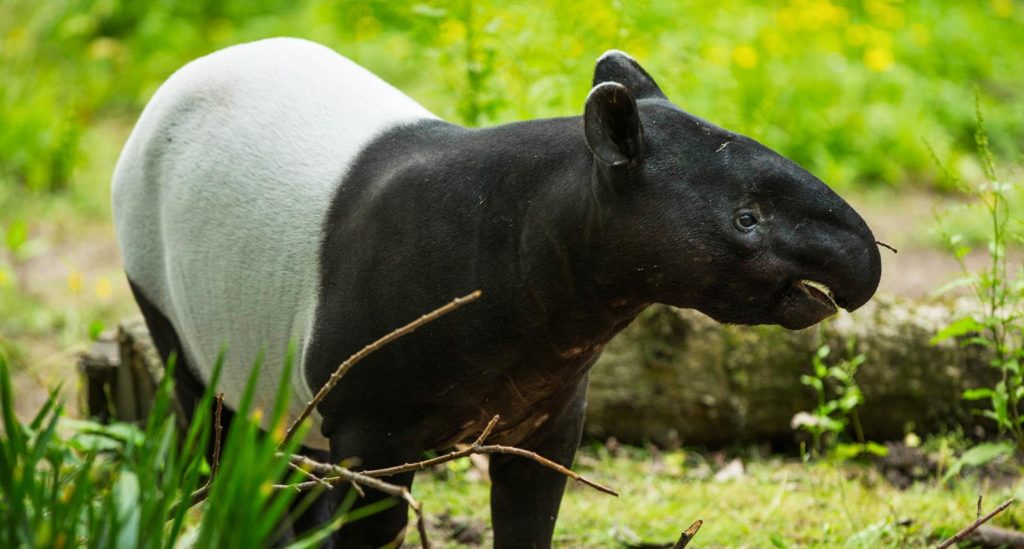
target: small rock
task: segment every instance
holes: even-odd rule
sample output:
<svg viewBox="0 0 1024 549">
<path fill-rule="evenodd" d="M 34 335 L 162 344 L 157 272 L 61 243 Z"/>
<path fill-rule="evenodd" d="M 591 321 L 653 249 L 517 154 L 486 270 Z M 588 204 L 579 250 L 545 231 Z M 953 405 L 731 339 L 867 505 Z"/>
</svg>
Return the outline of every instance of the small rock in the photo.
<svg viewBox="0 0 1024 549">
<path fill-rule="evenodd" d="M 742 460 L 739 458 L 734 458 L 714 475 L 714 482 L 725 482 L 741 478 L 745 475 L 745 469 Z"/>
</svg>

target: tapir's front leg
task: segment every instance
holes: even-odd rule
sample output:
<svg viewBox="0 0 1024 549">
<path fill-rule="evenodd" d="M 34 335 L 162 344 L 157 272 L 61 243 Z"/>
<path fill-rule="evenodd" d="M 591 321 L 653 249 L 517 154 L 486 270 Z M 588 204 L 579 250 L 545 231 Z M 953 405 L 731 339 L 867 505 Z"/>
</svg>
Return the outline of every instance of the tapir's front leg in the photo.
<svg viewBox="0 0 1024 549">
<path fill-rule="evenodd" d="M 565 476 L 528 459 L 511 455 L 493 454 L 489 468 L 492 483 L 491 494 L 491 508 L 495 547 L 499 549 L 550 548 L 554 528 L 566 482 Z M 587 377 L 583 378 L 570 400 L 561 411 L 557 411 L 532 437 L 519 446 L 570 468 L 580 442 L 584 418 Z"/>
<path fill-rule="evenodd" d="M 359 463 L 357 469 L 364 470 L 384 468 L 418 460 L 422 453 L 422 449 L 403 435 L 398 429 L 375 424 L 371 421 L 362 422 L 357 421 L 345 421 L 348 426 L 344 432 L 330 436 L 332 464 L 351 458 L 357 458 Z M 364 549 L 382 547 L 398 547 L 403 539 L 408 520 L 408 507 L 405 501 L 400 500 L 390 507 L 342 527 L 333 537 L 333 546 L 341 548 Z M 392 497 L 371 489 L 364 489 L 365 497 L 358 497 L 352 510 Z M 387 482 L 411 489 L 414 473 L 410 472 L 385 478 Z M 339 484 L 331 493 L 335 510 L 343 501 L 352 487 Z"/>
</svg>

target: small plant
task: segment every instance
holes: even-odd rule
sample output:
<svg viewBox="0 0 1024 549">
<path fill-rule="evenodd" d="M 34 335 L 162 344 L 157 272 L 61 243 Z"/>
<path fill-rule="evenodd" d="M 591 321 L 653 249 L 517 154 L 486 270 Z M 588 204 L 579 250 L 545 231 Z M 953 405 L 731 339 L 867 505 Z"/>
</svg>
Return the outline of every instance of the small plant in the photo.
<svg viewBox="0 0 1024 549">
<path fill-rule="evenodd" d="M 841 459 L 853 458 L 864 452 L 883 454 L 886 448 L 878 444 L 865 442 L 856 408 L 864 403 L 864 397 L 855 379 L 856 372 L 866 359 L 864 354 L 854 354 L 854 340 L 849 340 L 846 349 L 846 357 L 829 366 L 826 360 L 831 354 L 831 347 L 826 344 L 820 346 L 812 357 L 812 375 L 801 375 L 801 382 L 815 391 L 818 403 L 812 411 L 795 414 L 791 426 L 810 434 L 812 441 L 812 454 L 819 457 L 827 453 Z M 840 444 L 840 437 L 852 425 L 857 444 Z"/>
<path fill-rule="evenodd" d="M 967 286 L 977 305 L 975 310 L 942 329 L 933 339 L 933 344 L 954 338 L 963 345 L 978 345 L 990 351 L 990 365 L 1000 373 L 1000 379 L 993 387 L 980 387 L 965 391 L 962 397 L 968 400 L 988 400 L 989 407 L 981 413 L 995 422 L 1000 432 L 1009 434 L 1018 450 L 1024 450 L 1024 418 L 1021 414 L 1021 404 L 1024 397 L 1024 373 L 1021 368 L 1024 357 L 1024 269 L 1019 265 L 1012 269 L 1006 250 L 1012 242 L 1024 243 L 1024 227 L 1019 216 L 1014 218 L 1008 198 L 1015 185 L 998 177 L 977 93 L 975 99 L 976 132 L 975 141 L 985 181 L 979 185 L 970 185 L 947 171 L 946 176 L 953 180 L 958 189 L 984 210 L 989 221 L 987 238 L 988 265 L 981 269 L 971 269 L 965 260 L 971 250 L 962 235 L 950 231 L 943 218 L 939 220 L 943 234 L 964 275 L 942 290 Z M 981 453 L 991 459 L 1012 452 L 1012 445 L 992 443 L 999 452 L 987 450 Z"/>
</svg>

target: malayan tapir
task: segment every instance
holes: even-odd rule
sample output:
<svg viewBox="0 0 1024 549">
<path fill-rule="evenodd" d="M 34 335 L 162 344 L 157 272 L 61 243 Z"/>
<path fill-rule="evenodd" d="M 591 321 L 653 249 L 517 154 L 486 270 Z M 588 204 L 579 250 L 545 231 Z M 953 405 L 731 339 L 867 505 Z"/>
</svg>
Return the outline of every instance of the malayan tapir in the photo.
<svg viewBox="0 0 1024 549">
<path fill-rule="evenodd" d="M 113 178 L 113 204 L 117 235 L 132 290 L 163 358 L 177 355 L 177 391 L 186 408 L 195 405 L 222 348 L 228 349 L 220 387 L 228 409 L 236 405 L 258 354 L 265 353 L 257 397 L 267 408 L 280 383 L 289 385 L 295 415 L 342 361 L 372 340 L 458 296 L 482 289 L 481 299 L 391 344 L 356 366 L 319 406 L 304 446 L 336 461 L 357 456 L 365 469 L 419 460 L 424 452 L 473 439 L 495 413 L 502 417 L 490 441 L 527 448 L 562 464 L 571 464 L 581 437 L 589 370 L 611 338 L 653 302 L 696 309 L 721 322 L 806 328 L 842 309 L 855 310 L 874 294 L 882 271 L 876 240 L 860 216 L 813 174 L 751 139 L 716 126 L 675 106 L 637 61 L 617 50 L 599 57 L 581 116 L 527 121 L 479 129 L 447 123 L 360 66 L 319 44 L 283 37 L 234 46 L 190 62 L 155 93 L 125 145 Z M 549 547 L 566 478 L 521 457 L 496 455 L 490 460 L 491 504 L 495 547 Z M 381 546 L 402 539 L 408 510 L 401 504 L 340 529 L 332 542 L 343 547 Z M 341 486 L 294 523 L 298 530 L 323 519 L 344 490 Z M 296 342 L 296 369 L 280 378 L 288 342 Z M 412 473 L 390 479 L 409 487 Z M 361 502 L 384 497 L 370 491 Z"/>
</svg>

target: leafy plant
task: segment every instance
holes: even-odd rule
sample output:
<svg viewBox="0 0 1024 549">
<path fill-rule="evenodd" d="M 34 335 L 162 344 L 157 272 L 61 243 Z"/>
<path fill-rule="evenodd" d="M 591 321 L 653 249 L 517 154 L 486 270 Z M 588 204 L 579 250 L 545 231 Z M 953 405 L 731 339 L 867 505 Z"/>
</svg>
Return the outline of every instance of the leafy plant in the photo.
<svg viewBox="0 0 1024 549">
<path fill-rule="evenodd" d="M 875 443 L 865 442 L 856 408 L 864 402 L 863 394 L 855 380 L 856 372 L 866 359 L 864 354 L 854 354 L 854 341 L 850 339 L 847 343 L 846 357 L 839 360 L 833 365 L 829 365 L 826 359 L 831 355 L 831 347 L 826 344 L 820 346 L 812 358 L 812 374 L 801 375 L 801 383 L 814 389 L 817 399 L 817 406 L 808 412 L 801 412 L 793 417 L 793 428 L 808 432 L 812 439 L 812 452 L 820 457 L 825 451 L 840 459 L 852 458 L 864 452 L 884 455 L 885 447 Z M 849 426 L 853 427 L 857 444 L 840 444 L 840 437 Z"/>
<path fill-rule="evenodd" d="M 286 476 L 288 458 L 277 452 L 278 436 L 260 431 L 260 412 L 252 405 L 258 370 L 256 366 L 229 433 L 198 525 L 189 526 L 187 501 L 209 471 L 204 456 L 212 425 L 212 393 L 205 393 L 189 431 L 180 433 L 171 407 L 172 375 L 166 375 L 158 390 L 148 422 L 143 427 L 122 423 L 108 425 L 64 419 L 58 391 L 53 392 L 34 419 L 23 425 L 14 415 L 10 374 L 5 357 L 0 354 L 0 402 L 4 433 L 0 443 L 0 547 L 173 547 L 180 543 L 222 547 L 262 547 L 274 540 L 278 523 L 285 518 L 298 491 L 272 489 L 272 484 L 283 479 L 296 480 L 295 474 Z M 287 393 L 282 389 L 269 413 L 270 426 L 283 422 Z M 343 507 L 331 524 L 298 543 L 302 545 L 321 537 L 349 517 Z M 289 453 L 298 444 L 293 442 L 282 449 Z"/>
<path fill-rule="evenodd" d="M 1021 365 L 1024 360 L 1024 265 L 1013 268 L 1007 255 L 1007 247 L 1014 242 L 1024 242 L 1024 227 L 1019 216 L 1015 217 L 1008 200 L 1013 184 L 998 177 L 994 156 L 990 148 L 979 98 L 976 96 L 975 107 L 976 127 L 974 138 L 985 181 L 978 185 L 972 185 L 947 173 L 961 191 L 986 213 L 989 221 L 987 267 L 972 270 L 965 259 L 971 250 L 962 236 L 949 230 L 944 218 L 940 218 L 941 226 L 952 253 L 960 265 L 963 277 L 945 288 L 967 287 L 976 305 L 976 309 L 942 329 L 933 339 L 933 344 L 954 338 L 963 345 L 983 346 L 991 355 L 990 365 L 1000 372 L 1000 379 L 994 386 L 969 389 L 962 394 L 966 400 L 988 400 L 989 407 L 981 413 L 993 420 L 1001 433 L 1009 433 L 1018 450 L 1024 450 L 1024 418 L 1020 407 L 1024 398 L 1024 375 Z"/>
</svg>

